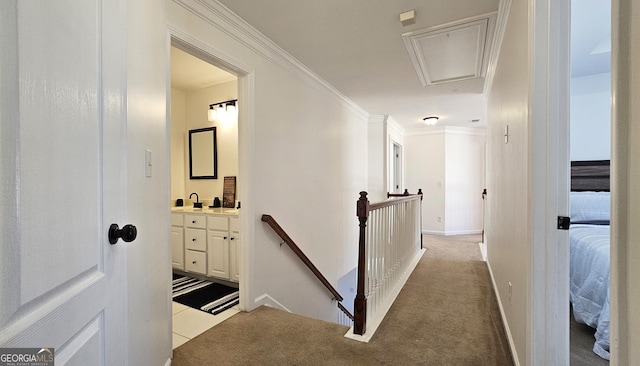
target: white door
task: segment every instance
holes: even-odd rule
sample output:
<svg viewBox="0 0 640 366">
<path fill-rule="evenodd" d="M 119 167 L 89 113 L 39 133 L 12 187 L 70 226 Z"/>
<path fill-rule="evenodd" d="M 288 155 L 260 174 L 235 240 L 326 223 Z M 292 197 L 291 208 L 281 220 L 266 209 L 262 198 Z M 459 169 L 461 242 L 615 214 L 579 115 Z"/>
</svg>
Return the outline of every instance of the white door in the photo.
<svg viewBox="0 0 640 366">
<path fill-rule="evenodd" d="M 4 0 L 0 6 L 0 177 L 2 189 L 0 195 L 0 347 L 55 348 L 55 365 L 123 365 L 127 363 L 128 353 L 126 249 L 122 242 L 112 246 L 107 239 L 107 228 L 113 221 L 123 227 L 126 216 L 126 167 L 127 153 L 120 140 L 126 132 L 125 85 L 122 68 L 114 66 L 126 56 L 113 32 L 102 31 L 110 24 L 123 24 L 120 8 L 114 3 L 95 1 L 28 1 Z"/>
<path fill-rule="evenodd" d="M 391 166 L 390 170 L 392 179 L 390 192 L 397 193 L 401 193 L 405 190 L 402 187 L 402 164 L 401 147 L 397 142 L 392 141 L 392 147 Z"/>
</svg>

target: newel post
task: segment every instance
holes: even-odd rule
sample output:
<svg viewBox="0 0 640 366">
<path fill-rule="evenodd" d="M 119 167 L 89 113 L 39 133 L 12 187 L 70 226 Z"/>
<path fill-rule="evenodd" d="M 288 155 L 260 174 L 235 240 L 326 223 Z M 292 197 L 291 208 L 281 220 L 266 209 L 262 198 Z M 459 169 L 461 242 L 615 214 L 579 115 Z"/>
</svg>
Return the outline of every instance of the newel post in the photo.
<svg viewBox="0 0 640 366">
<path fill-rule="evenodd" d="M 362 191 L 357 202 L 357 214 L 359 221 L 359 237 L 357 287 L 357 291 L 354 303 L 354 334 L 363 335 L 366 330 L 366 318 L 367 300 L 365 294 L 366 253 L 365 248 L 366 223 L 369 215 L 369 202 L 367 198 L 367 192 Z"/>
</svg>

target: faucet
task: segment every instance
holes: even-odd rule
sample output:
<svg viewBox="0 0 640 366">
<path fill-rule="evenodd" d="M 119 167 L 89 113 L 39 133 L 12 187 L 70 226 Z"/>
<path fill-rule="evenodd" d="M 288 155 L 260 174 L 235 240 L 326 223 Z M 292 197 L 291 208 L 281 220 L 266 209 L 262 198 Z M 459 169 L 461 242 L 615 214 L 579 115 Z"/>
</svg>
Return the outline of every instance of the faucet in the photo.
<svg viewBox="0 0 640 366">
<path fill-rule="evenodd" d="M 196 194 L 195 192 L 190 194 L 189 199 L 191 199 L 194 194 L 196 197 L 196 202 L 193 202 L 193 207 L 196 208 L 202 208 L 202 202 L 199 202 L 199 198 L 197 192 Z"/>
</svg>

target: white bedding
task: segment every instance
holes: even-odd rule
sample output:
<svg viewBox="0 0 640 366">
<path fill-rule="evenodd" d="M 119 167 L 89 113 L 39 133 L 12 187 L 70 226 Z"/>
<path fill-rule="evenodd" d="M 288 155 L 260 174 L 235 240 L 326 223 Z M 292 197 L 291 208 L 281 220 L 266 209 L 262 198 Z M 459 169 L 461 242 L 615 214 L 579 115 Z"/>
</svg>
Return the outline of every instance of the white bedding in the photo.
<svg viewBox="0 0 640 366">
<path fill-rule="evenodd" d="M 572 224 L 570 230 L 570 298 L 573 308 L 574 317 L 578 322 L 586 324 L 596 329 L 595 337 L 596 339 L 593 350 L 597 354 L 602 358 L 609 359 L 609 328 L 610 312 L 609 289 L 610 257 L 609 247 L 610 237 L 610 225 L 594 225 Z"/>
</svg>

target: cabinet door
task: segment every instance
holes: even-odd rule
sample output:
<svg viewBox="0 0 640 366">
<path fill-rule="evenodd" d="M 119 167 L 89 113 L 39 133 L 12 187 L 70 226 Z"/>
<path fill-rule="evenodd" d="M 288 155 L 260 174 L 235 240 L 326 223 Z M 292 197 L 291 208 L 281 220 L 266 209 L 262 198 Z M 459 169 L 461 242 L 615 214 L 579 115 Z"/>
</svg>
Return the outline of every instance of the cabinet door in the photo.
<svg viewBox="0 0 640 366">
<path fill-rule="evenodd" d="M 171 230 L 172 254 L 172 266 L 177 269 L 184 270 L 184 252 L 183 231 L 183 227 L 172 227 Z"/>
<path fill-rule="evenodd" d="M 229 279 L 229 244 L 228 237 L 223 233 L 213 231 L 209 231 L 208 238 L 208 249 L 207 253 L 208 257 L 208 270 L 207 275 L 227 279 Z"/>
<path fill-rule="evenodd" d="M 230 280 L 235 282 L 239 282 L 239 261 L 240 239 L 240 235 L 232 233 L 229 241 L 230 265 Z"/>
</svg>

